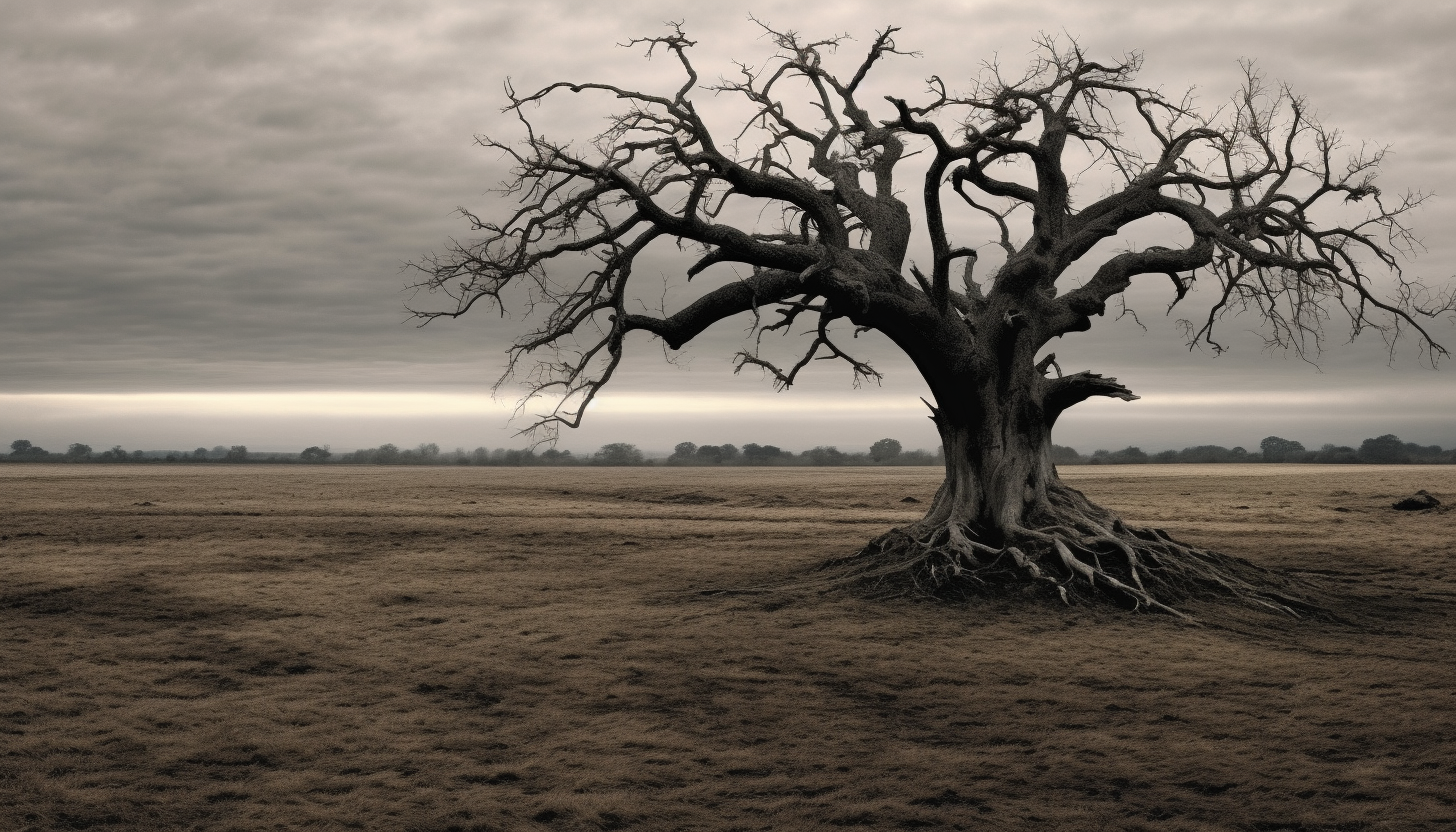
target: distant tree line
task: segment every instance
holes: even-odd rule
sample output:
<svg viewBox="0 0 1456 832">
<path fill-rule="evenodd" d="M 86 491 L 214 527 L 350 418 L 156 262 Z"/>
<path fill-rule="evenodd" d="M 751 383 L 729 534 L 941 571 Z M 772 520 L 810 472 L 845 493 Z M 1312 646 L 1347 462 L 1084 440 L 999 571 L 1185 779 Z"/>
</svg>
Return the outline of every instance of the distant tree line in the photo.
<svg viewBox="0 0 1456 832">
<path fill-rule="evenodd" d="M 939 448 L 935 453 L 919 450 L 904 451 L 901 442 L 887 437 L 876 442 L 865 452 L 844 452 L 833 446 L 818 446 L 797 454 L 774 445 L 745 444 L 741 449 L 731 444 L 715 445 L 698 445 L 692 442 L 683 442 L 676 445 L 672 454 L 663 463 L 672 466 L 836 466 L 893 465 L 908 466 L 944 464 Z"/>
<path fill-rule="evenodd" d="M 1070 448 L 1054 446 L 1053 461 L 1057 464 L 1083 464 L 1266 463 L 1355 464 L 1456 464 L 1456 448 L 1444 449 L 1438 445 L 1425 446 L 1403 441 L 1392 433 L 1365 439 L 1358 448 L 1326 443 L 1316 450 L 1306 449 L 1302 443 L 1276 436 L 1270 436 L 1261 441 L 1258 452 L 1251 452 L 1242 447 L 1227 448 L 1215 445 L 1203 445 L 1185 448 L 1180 451 L 1166 450 L 1150 454 L 1133 445 L 1116 452 L 1100 449 L 1085 457 Z"/>
<path fill-rule="evenodd" d="M 866 452 L 842 451 L 835 446 L 820 446 L 797 453 L 772 445 L 699 445 L 692 442 L 680 442 L 666 459 L 648 459 L 634 444 L 609 443 L 590 455 L 576 456 L 571 451 L 498 448 L 444 451 L 433 442 L 406 449 L 390 444 L 335 455 L 327 445 L 308 447 L 297 453 L 251 452 L 244 445 L 200 447 L 191 452 L 126 450 L 119 446 L 98 452 L 84 443 L 71 444 L 64 452 L 50 452 L 26 440 L 13 441 L 9 455 L 0 455 L 0 462 L 97 463 L 238 463 L 521 466 L 619 466 L 650 465 L 719 467 L 726 466 L 924 466 L 944 464 L 943 451 L 905 450 L 898 440 L 887 438 L 875 442 Z M 1206 445 L 1148 453 L 1133 445 L 1118 451 L 1099 449 L 1086 456 L 1071 447 L 1052 445 L 1052 462 L 1059 465 L 1210 463 L 1427 464 L 1456 464 L 1456 450 L 1405 442 L 1391 434 L 1365 439 L 1359 448 L 1326 444 L 1312 451 L 1300 442 L 1275 436 L 1265 437 L 1256 453 L 1241 447 Z"/>
<path fill-rule="evenodd" d="M 170 451 L 127 451 L 119 446 L 97 453 L 90 445 L 72 444 L 65 453 L 52 453 L 24 439 L 12 442 L 10 456 L 0 456 L 0 461 L 23 462 L 125 463 L 305 463 L 397 465 L 565 466 L 626 466 L 659 464 L 677 466 L 771 465 L 780 466 L 881 465 L 935 465 L 944 463 L 940 451 L 905 450 L 899 441 L 887 438 L 874 443 L 866 452 L 843 452 L 835 446 L 819 446 L 797 454 L 773 445 L 748 444 L 740 448 L 731 444 L 701 446 L 690 442 L 680 443 L 668 459 L 648 459 L 638 447 L 629 443 L 609 443 L 590 455 L 578 456 L 567 450 L 509 449 L 505 448 L 443 451 L 436 443 L 423 443 L 411 449 L 389 444 L 336 454 L 327 446 L 310 446 L 297 453 L 251 452 L 243 445 L 198 448 L 192 452 Z"/>
<path fill-rule="evenodd" d="M 690 442 L 679 443 L 667 459 L 648 459 L 637 446 L 627 443 L 609 443 L 591 455 L 578 456 L 569 451 L 550 449 L 538 452 L 533 449 L 479 448 L 468 452 L 461 448 L 446 452 L 433 443 L 422 444 L 412 449 L 403 449 L 391 444 L 345 453 L 330 461 L 346 464 L 444 464 L 498 466 L 632 466 L 636 465 L 715 466 L 935 465 L 944 463 L 938 449 L 934 454 L 923 450 L 905 451 L 899 441 L 887 438 L 878 441 L 865 452 L 844 452 L 833 446 L 819 446 L 797 454 L 773 445 L 747 444 L 740 448 L 732 444 L 700 445 Z M 326 449 L 310 448 L 299 454 L 300 461 L 325 461 L 308 455 L 310 451 L 328 453 Z"/>
<path fill-rule="evenodd" d="M 307 450 L 300 454 L 273 453 L 263 454 L 251 454 L 245 446 L 237 445 L 228 447 L 198 448 L 194 452 L 125 450 L 119 445 L 100 452 L 83 443 L 73 443 L 63 452 L 50 452 L 24 439 L 11 442 L 11 453 L 7 456 L 0 456 L 0 461 L 21 462 L 96 463 L 147 462 L 252 462 L 295 461 L 307 456 Z"/>
</svg>

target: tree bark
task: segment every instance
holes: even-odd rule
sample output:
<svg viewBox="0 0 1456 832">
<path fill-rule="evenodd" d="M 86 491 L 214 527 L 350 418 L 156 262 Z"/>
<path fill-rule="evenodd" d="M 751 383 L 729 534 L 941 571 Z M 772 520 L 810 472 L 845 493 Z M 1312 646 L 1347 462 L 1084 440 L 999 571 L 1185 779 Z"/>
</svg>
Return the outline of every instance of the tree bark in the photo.
<svg viewBox="0 0 1456 832">
<path fill-rule="evenodd" d="M 989 541 L 1003 539 L 1010 531 L 1023 526 L 1026 516 L 1046 504 L 1048 484 L 1057 478 L 1050 457 L 1051 431 L 1029 370 L 1024 377 L 1004 384 L 1000 379 L 981 379 L 964 399 L 936 409 L 933 417 L 941 438 L 945 457 L 946 477 L 921 524 L 928 526 L 953 522 L 969 527 Z"/>
</svg>

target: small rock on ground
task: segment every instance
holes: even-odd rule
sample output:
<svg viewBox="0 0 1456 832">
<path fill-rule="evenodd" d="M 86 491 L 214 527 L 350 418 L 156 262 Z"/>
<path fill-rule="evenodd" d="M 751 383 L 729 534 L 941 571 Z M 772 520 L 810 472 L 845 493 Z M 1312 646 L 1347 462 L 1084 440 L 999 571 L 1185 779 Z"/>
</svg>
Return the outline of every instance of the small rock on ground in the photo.
<svg viewBox="0 0 1456 832">
<path fill-rule="evenodd" d="M 1393 504 L 1393 509 L 1405 511 L 1416 511 L 1437 508 L 1442 502 L 1424 490 L 1419 490 L 1415 495 L 1403 499 Z"/>
</svg>

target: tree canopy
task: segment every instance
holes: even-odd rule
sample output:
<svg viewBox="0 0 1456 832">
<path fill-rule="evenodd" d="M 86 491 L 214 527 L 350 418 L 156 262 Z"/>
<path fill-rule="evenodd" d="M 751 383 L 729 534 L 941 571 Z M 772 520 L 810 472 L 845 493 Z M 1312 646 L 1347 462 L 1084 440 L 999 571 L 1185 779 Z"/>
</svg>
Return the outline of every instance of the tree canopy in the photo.
<svg viewBox="0 0 1456 832">
<path fill-rule="evenodd" d="M 878 378 L 870 363 L 852 357 L 832 326 L 839 321 L 883 332 L 922 366 L 949 329 L 967 329 L 986 311 L 1039 344 L 1086 328 L 1138 278 L 1157 278 L 1169 284 L 1171 311 L 1206 286 L 1207 307 L 1179 321 L 1189 343 L 1223 351 L 1218 324 L 1233 313 L 1256 312 L 1271 346 L 1316 353 L 1335 314 L 1356 334 L 1371 328 L 1392 339 L 1409 328 L 1433 362 L 1447 352 L 1431 338 L 1424 320 L 1452 309 L 1451 296 L 1403 275 L 1399 257 L 1419 247 L 1405 220 L 1425 194 L 1386 195 L 1374 180 L 1385 150 L 1345 144 L 1340 132 L 1323 127 L 1303 98 L 1244 63 L 1244 86 L 1225 105 L 1201 113 L 1190 95 L 1170 97 L 1137 81 L 1144 59 L 1134 52 L 1109 63 L 1089 59 L 1075 41 L 1045 38 L 1031 67 L 1013 74 L 994 62 L 962 92 L 933 75 L 924 94 L 870 101 L 863 92 L 877 64 L 902 52 L 890 27 L 838 75 L 829 67 L 849 37 L 815 40 L 763 26 L 777 52 L 714 83 L 701 83 L 682 28 L 628 44 L 669 55 L 682 67 L 681 80 L 663 91 L 641 92 L 595 81 L 558 82 L 526 95 L 507 85 L 508 111 L 520 118 L 525 140 L 478 139 L 515 164 L 500 192 L 518 203 L 500 219 L 460 209 L 479 236 L 422 261 L 419 288 L 449 296 L 448 307 L 413 309 L 423 320 L 464 314 L 478 303 L 521 304 L 539 325 L 511 348 L 507 377 L 520 377 L 556 404 L 534 427 L 577 426 L 587 405 L 618 368 L 628 334 L 645 332 L 677 350 L 717 321 L 746 312 L 755 315 L 755 345 L 737 354 L 737 365 L 761 367 L 778 385 L 789 386 L 816 357 L 846 360 L 858 378 Z M 633 267 L 654 246 L 697 251 L 683 279 L 726 267 L 733 276 L 676 311 L 653 309 L 658 283 L 634 277 Z M 605 130 L 586 143 L 556 141 L 536 131 L 533 110 L 565 93 L 602 94 L 621 102 Z M 1164 244 L 1102 256 L 1098 245 L 1152 215 L 1174 219 L 1184 231 Z M 810 342 L 796 362 L 775 363 L 758 349 L 765 333 L 787 332 L 803 317 Z M 1124 391 L 1084 375 L 1061 383 L 1064 403 Z M 710 124 L 703 97 L 746 104 L 737 122 Z M 1002 262 L 977 278 L 976 261 L 986 252 Z M 1090 280 L 1071 267 L 1096 254 Z M 923 268 L 906 258 L 913 249 L 928 255 Z"/>
</svg>

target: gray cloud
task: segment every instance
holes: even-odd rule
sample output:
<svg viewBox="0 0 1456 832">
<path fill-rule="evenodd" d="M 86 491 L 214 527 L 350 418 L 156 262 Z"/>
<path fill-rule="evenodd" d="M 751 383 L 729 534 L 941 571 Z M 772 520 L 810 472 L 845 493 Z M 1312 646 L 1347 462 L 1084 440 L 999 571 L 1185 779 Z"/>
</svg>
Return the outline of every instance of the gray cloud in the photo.
<svg viewBox="0 0 1456 832">
<path fill-rule="evenodd" d="M 517 135 L 515 122 L 498 113 L 505 76 L 527 89 L 560 78 L 608 78 L 631 86 L 675 85 L 674 66 L 612 45 L 680 18 L 697 38 L 705 78 L 732 70 L 731 59 L 756 60 L 768 47 L 738 10 L 704 2 L 372 3 L 70 3 L 65 15 L 32 3 L 0 2 L 0 329 L 0 392 L 279 389 L 484 389 L 499 370 L 502 344 L 521 324 L 486 313 L 420 330 L 405 322 L 402 264 L 467 231 L 453 207 L 495 210 L 486 192 L 505 172 L 498 156 L 471 146 L 473 133 Z M 1237 58 L 1249 57 L 1305 94 L 1329 124 L 1394 147 L 1384 178 L 1387 186 L 1456 194 L 1456 82 L 1443 63 L 1456 37 L 1456 8 L 1410 2 L 1364 3 L 1256 2 L 897 3 L 888 17 L 883 3 L 854 0 L 829 4 L 763 3 L 754 12 L 782 27 L 868 36 L 887 22 L 906 27 L 901 41 L 925 56 L 886 63 L 879 86 L 912 95 L 929 73 L 967 80 L 993 55 L 1012 68 L 1024 63 L 1037 31 L 1072 32 L 1091 53 L 1146 52 L 1146 76 L 1173 88 L 1198 84 L 1201 100 L 1214 107 L 1238 84 Z M 1150 333 L 1122 320 L 1068 343 L 1081 364 L 1122 378 L 1150 398 L 1190 383 L 1231 391 L 1321 385 L 1304 363 L 1262 357 L 1252 339 L 1217 361 L 1181 348 L 1160 309 L 1160 286 L 1133 297 Z M 688 376 L 701 390 L 740 390 L 726 360 L 743 329 L 726 323 L 690 349 L 692 372 L 665 366 L 649 344 L 619 386 L 625 391 L 679 390 Z M 1416 399 L 1424 388 L 1453 389 L 1452 376 L 1420 373 L 1407 353 L 1390 370 L 1379 342 L 1333 350 L 1324 367 L 1350 387 L 1389 383 Z M 1438 199 L 1415 220 L 1430 249 L 1411 269 L 1440 281 L 1456 272 L 1456 245 L 1442 232 L 1456 225 L 1456 203 Z M 611 102 L 586 101 L 540 112 L 552 136 L 590 136 Z M 904 361 L 879 355 L 897 375 L 884 395 L 919 395 Z M 808 383 L 806 394 L 845 392 L 847 375 L 835 368 Z M 1410 438 L 1456 445 L 1456 430 L 1431 423 Z M 1382 415 L 1365 407 L 1350 423 L 1375 426 Z M 1188 442 L 1210 429 L 1190 413 Z M 666 276 L 679 267 L 666 257 L 658 268 Z"/>
</svg>

